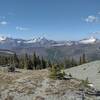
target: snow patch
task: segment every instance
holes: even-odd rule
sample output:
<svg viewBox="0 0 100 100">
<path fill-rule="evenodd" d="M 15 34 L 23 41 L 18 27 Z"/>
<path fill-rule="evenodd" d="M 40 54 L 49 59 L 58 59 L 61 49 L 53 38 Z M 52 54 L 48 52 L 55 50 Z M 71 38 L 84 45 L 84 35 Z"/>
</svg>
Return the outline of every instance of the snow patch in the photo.
<svg viewBox="0 0 100 100">
<path fill-rule="evenodd" d="M 84 39 L 79 41 L 79 43 L 86 44 L 91 44 L 96 42 L 96 38 L 92 37 L 88 38 L 90 39 Z"/>
<path fill-rule="evenodd" d="M 7 37 L 1 36 L 0 39 L 0 41 L 3 41 L 7 39 Z"/>
</svg>

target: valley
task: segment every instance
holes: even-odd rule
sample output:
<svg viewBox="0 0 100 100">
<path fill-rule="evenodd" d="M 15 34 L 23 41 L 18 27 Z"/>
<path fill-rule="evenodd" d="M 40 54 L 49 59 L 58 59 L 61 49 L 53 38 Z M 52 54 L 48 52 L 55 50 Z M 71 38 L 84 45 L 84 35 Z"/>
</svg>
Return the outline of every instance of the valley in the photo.
<svg viewBox="0 0 100 100">
<path fill-rule="evenodd" d="M 78 58 L 75 60 L 79 60 L 80 56 L 85 53 L 87 57 L 87 58 L 89 61 L 98 60 L 100 59 L 100 40 L 93 37 L 88 38 L 77 41 L 61 41 L 49 40 L 44 37 L 42 38 L 36 38 L 28 40 L 20 39 L 15 39 L 7 37 L 5 38 L 6 37 L 1 37 L 0 44 L 0 49 L 1 49 L 0 51 L 5 51 L 5 53 L 7 53 L 6 50 L 7 50 L 13 53 L 17 53 L 17 55 L 24 55 L 26 53 L 30 55 L 31 55 L 35 52 L 38 55 L 42 57 L 42 56 L 46 58 L 47 60 L 48 58 L 52 60 L 53 59 L 63 60 L 65 57 L 65 59 L 68 58 Z M 73 49 L 74 47 L 74 51 Z"/>
</svg>

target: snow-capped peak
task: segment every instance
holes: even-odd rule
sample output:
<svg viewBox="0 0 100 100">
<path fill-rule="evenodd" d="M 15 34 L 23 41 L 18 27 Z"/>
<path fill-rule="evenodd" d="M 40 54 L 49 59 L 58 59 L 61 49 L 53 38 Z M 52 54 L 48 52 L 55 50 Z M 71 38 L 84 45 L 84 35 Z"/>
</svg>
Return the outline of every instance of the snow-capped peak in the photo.
<svg viewBox="0 0 100 100">
<path fill-rule="evenodd" d="M 48 40 L 44 37 L 37 37 L 39 38 L 35 38 L 28 40 L 27 40 L 23 43 L 34 43 L 46 41 Z"/>
<path fill-rule="evenodd" d="M 97 39 L 95 37 L 91 36 L 90 38 L 81 40 L 80 39 L 79 43 L 86 44 L 90 44 L 95 43 Z"/>
<path fill-rule="evenodd" d="M 3 41 L 7 39 L 7 37 L 1 36 L 0 37 L 0 41 Z"/>
</svg>

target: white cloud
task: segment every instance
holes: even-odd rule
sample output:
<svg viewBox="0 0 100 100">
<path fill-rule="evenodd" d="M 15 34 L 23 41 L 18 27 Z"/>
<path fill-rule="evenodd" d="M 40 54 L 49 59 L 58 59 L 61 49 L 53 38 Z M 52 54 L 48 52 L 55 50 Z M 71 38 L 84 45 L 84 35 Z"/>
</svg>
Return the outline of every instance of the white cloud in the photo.
<svg viewBox="0 0 100 100">
<path fill-rule="evenodd" d="M 29 28 L 21 27 L 17 26 L 16 29 L 17 30 L 21 31 L 25 31 L 29 30 Z"/>
<path fill-rule="evenodd" d="M 1 21 L 0 24 L 3 25 L 7 25 L 9 23 L 6 21 Z"/>
<path fill-rule="evenodd" d="M 98 20 L 99 18 L 95 16 L 91 15 L 92 16 L 87 16 L 89 17 L 85 18 L 85 21 L 91 23 L 98 22 Z"/>
</svg>

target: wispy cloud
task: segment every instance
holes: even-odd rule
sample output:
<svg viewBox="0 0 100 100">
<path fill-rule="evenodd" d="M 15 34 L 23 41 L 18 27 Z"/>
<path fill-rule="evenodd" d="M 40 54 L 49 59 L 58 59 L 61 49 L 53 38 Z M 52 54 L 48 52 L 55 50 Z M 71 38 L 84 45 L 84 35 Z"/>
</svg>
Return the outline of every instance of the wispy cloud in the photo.
<svg viewBox="0 0 100 100">
<path fill-rule="evenodd" d="M 0 24 L 3 25 L 7 25 L 9 23 L 6 21 L 1 21 Z"/>
<path fill-rule="evenodd" d="M 100 19 L 96 16 L 93 15 L 89 16 L 86 18 L 85 19 L 86 22 L 91 23 L 98 22 L 99 20 Z"/>
<path fill-rule="evenodd" d="M 16 29 L 16 30 L 21 31 L 25 31 L 29 30 L 29 28 L 17 26 Z"/>
</svg>

